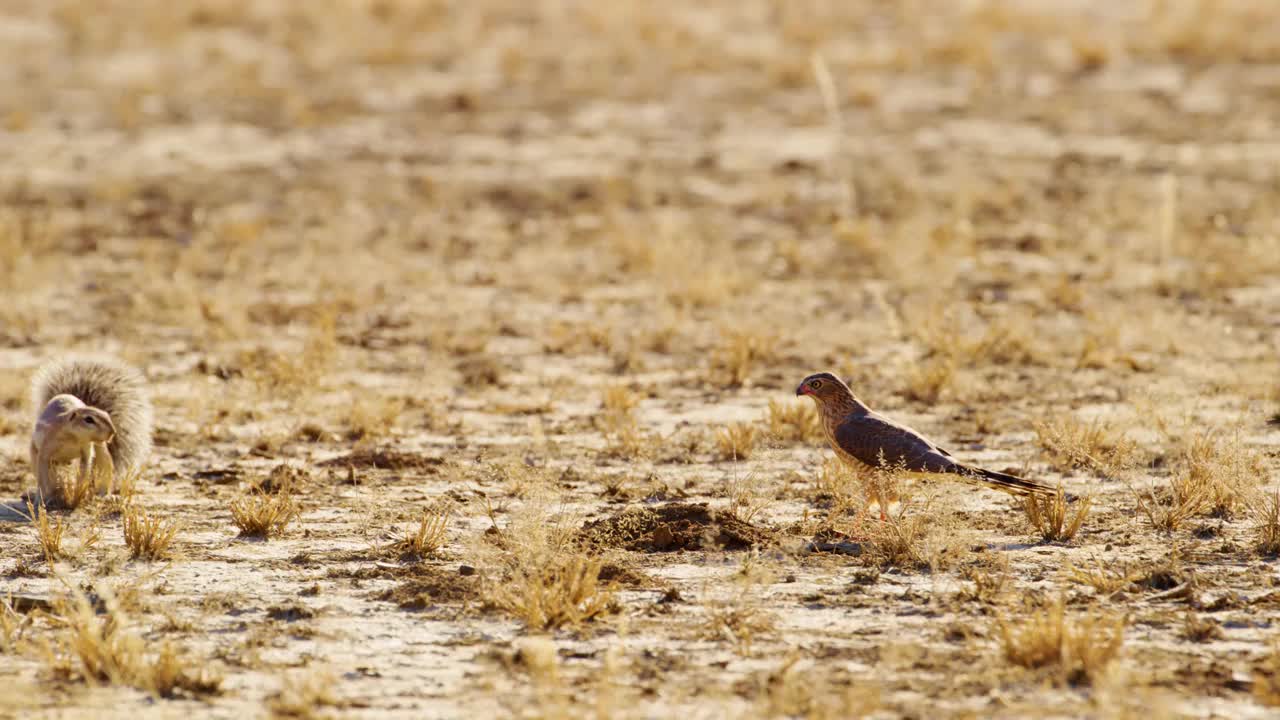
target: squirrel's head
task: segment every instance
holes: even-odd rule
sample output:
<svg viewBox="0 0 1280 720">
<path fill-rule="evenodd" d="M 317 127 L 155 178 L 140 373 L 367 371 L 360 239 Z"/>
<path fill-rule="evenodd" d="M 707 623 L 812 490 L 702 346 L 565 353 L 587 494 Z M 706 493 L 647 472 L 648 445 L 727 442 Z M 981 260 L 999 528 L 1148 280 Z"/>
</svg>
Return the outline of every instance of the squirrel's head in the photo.
<svg viewBox="0 0 1280 720">
<path fill-rule="evenodd" d="M 88 441 L 99 442 L 110 442 L 115 434 L 115 429 L 109 414 L 102 410 L 90 407 L 74 409 L 68 421 L 68 427 L 76 436 Z"/>
</svg>

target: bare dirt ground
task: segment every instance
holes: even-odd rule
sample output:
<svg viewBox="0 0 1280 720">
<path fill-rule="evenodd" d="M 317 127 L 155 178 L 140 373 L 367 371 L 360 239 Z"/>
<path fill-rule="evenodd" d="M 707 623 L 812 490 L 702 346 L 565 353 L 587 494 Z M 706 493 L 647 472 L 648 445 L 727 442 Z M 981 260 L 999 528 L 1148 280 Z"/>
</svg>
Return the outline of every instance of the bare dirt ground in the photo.
<svg viewBox="0 0 1280 720">
<path fill-rule="evenodd" d="M 672 3 L 204 0 L 198 2 L 10 0 L 0 10 L 0 492 L 13 508 L 0 528 L 0 714 L 25 717 L 354 716 L 1267 717 L 1280 701 L 1280 527 L 1277 335 L 1280 313 L 1280 19 L 1272 2 L 804 1 Z M 158 448 L 132 493 L 49 514 L 45 530 L 18 517 L 18 496 L 30 487 L 28 377 L 42 360 L 68 350 L 112 352 L 143 369 L 155 388 Z M 1016 499 L 959 483 L 904 482 L 910 497 L 881 524 L 864 515 L 869 478 L 839 469 L 793 388 L 815 370 L 838 372 L 874 407 L 918 426 L 962 459 L 1064 485 L 1091 500 L 1081 526 L 1037 530 Z M 280 514 L 267 539 L 242 534 L 232 511 Z M 160 523 L 125 542 L 141 513 Z"/>
</svg>

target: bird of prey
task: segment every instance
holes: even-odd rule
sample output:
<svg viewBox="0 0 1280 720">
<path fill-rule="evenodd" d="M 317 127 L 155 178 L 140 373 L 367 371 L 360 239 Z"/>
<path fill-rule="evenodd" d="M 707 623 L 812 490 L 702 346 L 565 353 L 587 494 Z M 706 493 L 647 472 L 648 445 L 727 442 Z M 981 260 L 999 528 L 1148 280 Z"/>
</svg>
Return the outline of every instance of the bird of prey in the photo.
<svg viewBox="0 0 1280 720">
<path fill-rule="evenodd" d="M 841 459 L 852 466 L 899 468 L 913 475 L 949 476 L 981 484 L 1020 496 L 1034 495 L 1054 496 L 1059 490 L 1046 484 L 965 464 L 953 458 L 950 453 L 934 444 L 918 432 L 873 411 L 855 396 L 848 386 L 831 373 L 822 372 L 806 377 L 797 388 L 796 395 L 812 397 L 816 401 L 824 433 L 832 447 Z"/>
</svg>

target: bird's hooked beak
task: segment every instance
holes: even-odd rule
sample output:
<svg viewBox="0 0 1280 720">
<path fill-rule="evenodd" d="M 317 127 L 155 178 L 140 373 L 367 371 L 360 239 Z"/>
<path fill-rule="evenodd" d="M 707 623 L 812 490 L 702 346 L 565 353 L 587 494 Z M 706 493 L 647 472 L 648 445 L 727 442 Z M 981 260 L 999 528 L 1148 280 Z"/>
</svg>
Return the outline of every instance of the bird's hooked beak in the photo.
<svg viewBox="0 0 1280 720">
<path fill-rule="evenodd" d="M 807 382 L 802 382 L 797 388 L 795 392 L 796 396 L 800 396 L 813 395 L 812 390 L 808 386 Z"/>
</svg>

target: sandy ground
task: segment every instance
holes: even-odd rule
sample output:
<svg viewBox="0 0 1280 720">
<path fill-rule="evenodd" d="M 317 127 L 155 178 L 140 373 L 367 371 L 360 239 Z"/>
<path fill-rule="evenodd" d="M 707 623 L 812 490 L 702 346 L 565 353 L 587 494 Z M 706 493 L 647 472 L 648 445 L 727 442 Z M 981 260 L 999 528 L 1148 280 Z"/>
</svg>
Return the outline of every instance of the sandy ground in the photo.
<svg viewBox="0 0 1280 720">
<path fill-rule="evenodd" d="M 14 2 L 0 11 L 0 342 L 0 491 L 11 507 L 1 527 L 0 713 L 18 717 L 852 717 L 1270 717 L 1280 697 L 1277 319 L 1280 315 L 1280 17 L 1267 2 L 747 2 L 606 4 L 578 2 Z M 50 561 L 16 499 L 30 487 L 28 379 L 40 361 L 66 351 L 110 352 L 140 367 L 153 385 L 158 445 L 133 495 L 49 514 L 65 528 L 61 557 Z M 961 483 L 913 481 L 887 524 L 867 523 L 865 480 L 840 471 L 793 388 L 818 369 L 840 373 L 870 405 L 920 428 L 961 459 L 1057 484 L 1092 501 L 1078 535 L 1046 542 L 1014 498 Z M 279 537 L 242 537 L 230 506 L 253 497 L 292 501 L 300 512 Z M 123 516 L 139 508 L 178 527 L 168 558 L 132 559 Z M 426 515 L 443 523 L 443 546 L 416 558 L 395 544 Z M 86 627 L 133 664 L 118 672 L 96 670 L 77 638 Z M 162 689 L 137 678 L 168 649 L 184 680 Z M 527 610 L 542 593 L 571 607 L 563 622 L 538 622 Z M 78 595 L 97 609 L 76 617 L 66 602 Z M 1035 660 L 1018 653 L 1039 642 L 1052 649 Z"/>
</svg>

